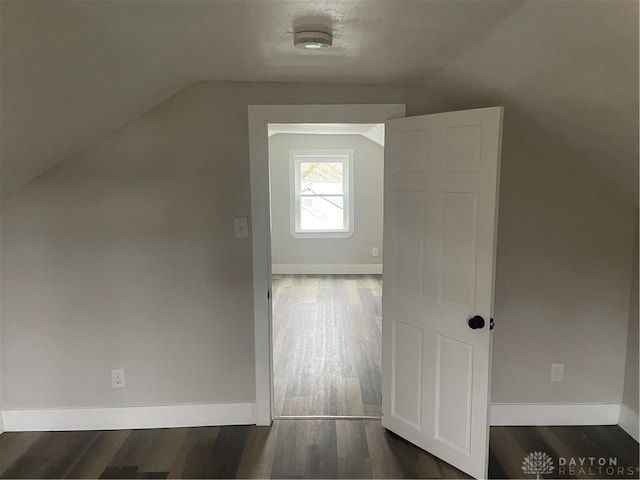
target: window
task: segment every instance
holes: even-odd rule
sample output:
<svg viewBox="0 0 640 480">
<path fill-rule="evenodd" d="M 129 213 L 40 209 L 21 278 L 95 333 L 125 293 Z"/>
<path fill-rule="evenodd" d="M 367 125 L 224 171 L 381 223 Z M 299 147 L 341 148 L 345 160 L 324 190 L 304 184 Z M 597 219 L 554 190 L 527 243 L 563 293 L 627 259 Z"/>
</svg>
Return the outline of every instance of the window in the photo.
<svg viewBox="0 0 640 480">
<path fill-rule="evenodd" d="M 353 234 L 353 150 L 290 150 L 291 178 L 291 232 L 294 237 L 301 238 L 347 238 Z"/>
</svg>

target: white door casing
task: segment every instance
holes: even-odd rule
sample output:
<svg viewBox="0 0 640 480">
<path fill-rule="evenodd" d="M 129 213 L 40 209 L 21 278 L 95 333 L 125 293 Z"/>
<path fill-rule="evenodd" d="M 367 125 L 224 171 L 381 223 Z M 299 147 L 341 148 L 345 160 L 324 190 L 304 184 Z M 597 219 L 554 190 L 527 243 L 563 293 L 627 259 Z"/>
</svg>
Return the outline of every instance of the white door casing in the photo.
<svg viewBox="0 0 640 480">
<path fill-rule="evenodd" d="M 383 327 L 382 337 L 383 426 L 476 478 L 486 478 L 488 465 L 489 410 L 491 347 L 489 321 L 493 314 L 493 294 L 502 118 L 502 106 L 392 120 L 386 123 L 385 157 Z M 477 314 L 487 322 L 484 328 L 471 329 L 467 321 Z"/>
<path fill-rule="evenodd" d="M 335 105 L 252 105 L 248 107 L 248 118 L 251 194 L 251 227 L 253 262 L 253 298 L 254 302 L 256 398 L 254 416 L 257 425 L 270 425 L 272 421 L 272 368 L 271 335 L 271 301 L 266 294 L 271 288 L 270 210 L 268 160 L 268 124 L 312 123 L 383 123 L 389 119 L 405 117 L 405 104 L 359 104 L 355 105 L 337 104 Z"/>
</svg>

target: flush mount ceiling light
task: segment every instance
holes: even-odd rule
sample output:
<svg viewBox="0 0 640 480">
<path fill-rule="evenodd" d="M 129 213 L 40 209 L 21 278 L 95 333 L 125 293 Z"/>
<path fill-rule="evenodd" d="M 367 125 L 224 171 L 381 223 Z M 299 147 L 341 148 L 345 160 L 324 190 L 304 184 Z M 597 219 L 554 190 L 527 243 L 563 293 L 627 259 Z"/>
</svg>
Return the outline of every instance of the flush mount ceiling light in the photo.
<svg viewBox="0 0 640 480">
<path fill-rule="evenodd" d="M 294 45 L 296 48 L 313 49 L 317 49 L 330 48 L 332 45 L 332 35 L 328 33 L 319 31 L 302 31 L 294 33 Z"/>
</svg>

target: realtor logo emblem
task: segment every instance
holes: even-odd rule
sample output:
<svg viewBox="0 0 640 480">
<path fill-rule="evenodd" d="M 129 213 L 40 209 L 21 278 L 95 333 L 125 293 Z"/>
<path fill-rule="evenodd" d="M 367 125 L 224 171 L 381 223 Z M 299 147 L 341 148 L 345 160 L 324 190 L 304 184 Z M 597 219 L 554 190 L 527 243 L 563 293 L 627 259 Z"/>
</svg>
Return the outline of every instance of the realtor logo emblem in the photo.
<svg viewBox="0 0 640 480">
<path fill-rule="evenodd" d="M 554 470 L 555 467 L 552 459 L 546 452 L 530 452 L 524 459 L 522 463 L 522 469 L 525 474 L 535 474 L 537 480 L 539 480 L 541 474 L 544 475 L 551 474 Z"/>
</svg>

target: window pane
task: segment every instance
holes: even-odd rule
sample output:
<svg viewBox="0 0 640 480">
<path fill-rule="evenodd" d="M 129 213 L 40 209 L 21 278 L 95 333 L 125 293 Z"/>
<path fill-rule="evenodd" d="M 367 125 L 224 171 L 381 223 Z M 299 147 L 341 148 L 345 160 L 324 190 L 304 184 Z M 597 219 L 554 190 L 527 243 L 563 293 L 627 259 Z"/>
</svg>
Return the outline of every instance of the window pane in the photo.
<svg viewBox="0 0 640 480">
<path fill-rule="evenodd" d="M 343 168 L 344 164 L 341 162 L 300 162 L 300 194 L 343 194 Z"/>
<path fill-rule="evenodd" d="M 344 229 L 344 222 L 343 205 L 344 201 L 343 197 L 333 196 L 320 196 L 316 197 L 300 197 L 300 227 L 302 231 L 327 230 L 340 230 Z"/>
</svg>

